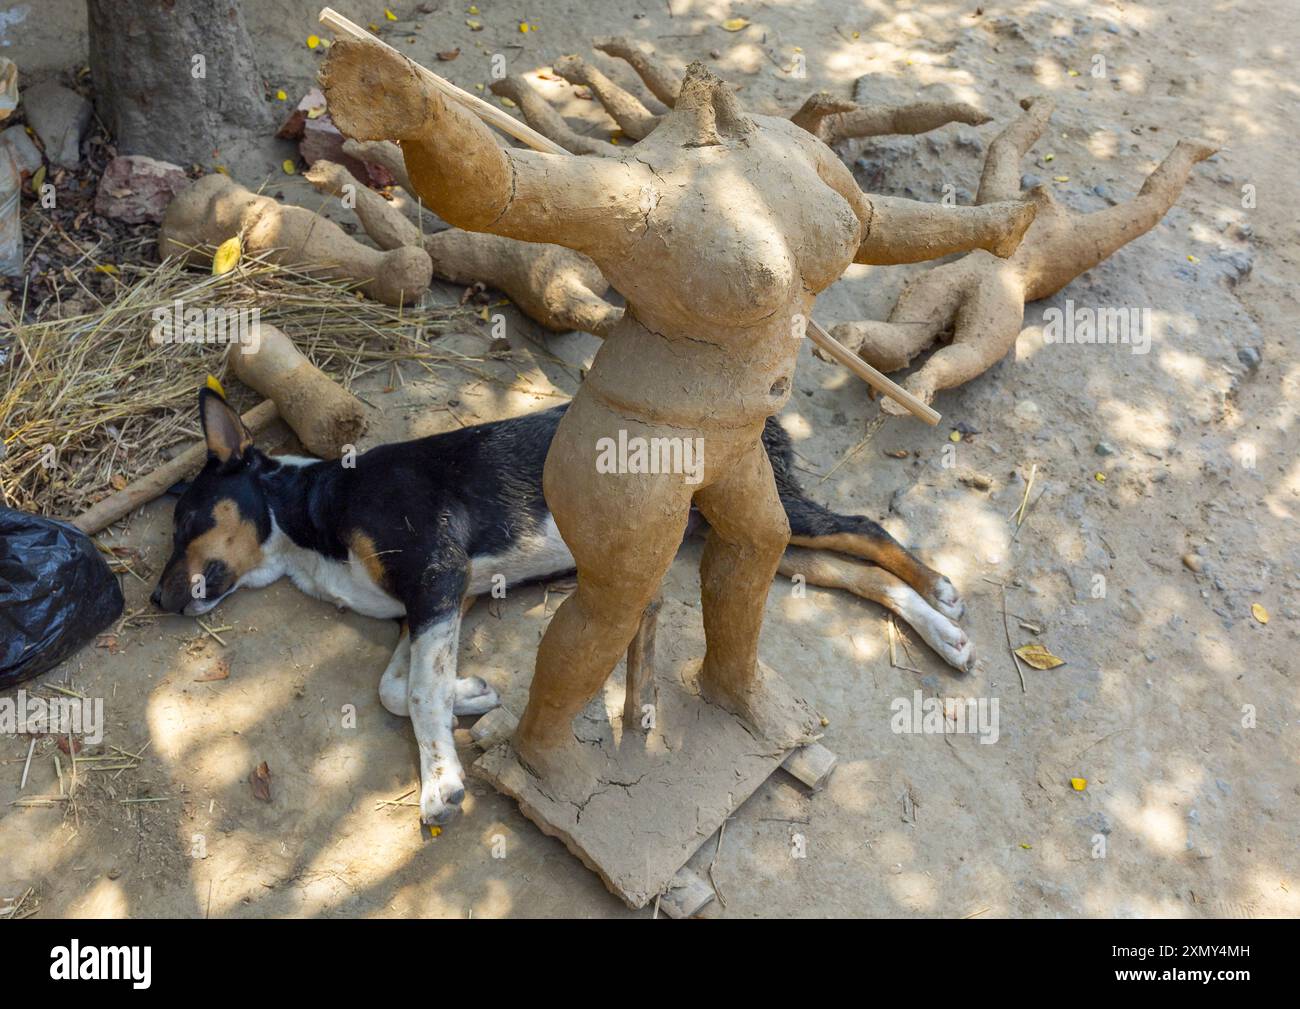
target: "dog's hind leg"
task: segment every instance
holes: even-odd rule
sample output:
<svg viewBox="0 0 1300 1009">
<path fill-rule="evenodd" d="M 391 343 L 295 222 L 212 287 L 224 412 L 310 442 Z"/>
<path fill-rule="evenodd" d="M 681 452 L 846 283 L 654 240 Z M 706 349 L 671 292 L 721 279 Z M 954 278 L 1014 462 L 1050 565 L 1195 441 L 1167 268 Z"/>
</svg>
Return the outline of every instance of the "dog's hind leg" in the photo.
<svg viewBox="0 0 1300 1009">
<path fill-rule="evenodd" d="M 402 621 L 400 637 L 388 664 L 381 678 L 379 692 L 381 703 L 391 713 L 400 717 L 409 717 L 407 700 L 408 684 L 408 674 L 410 663 L 410 640 L 409 629 L 406 621 Z"/>
<path fill-rule="evenodd" d="M 950 620 L 959 620 L 965 613 L 965 604 L 949 579 L 926 565 L 893 538 L 883 527 L 863 516 L 850 516 L 838 514 L 798 494 L 792 494 L 782 487 L 782 499 L 791 527 L 791 545 L 825 551 L 833 551 L 858 557 L 880 566 L 916 591 L 935 609 Z"/>
<path fill-rule="evenodd" d="M 428 825 L 444 824 L 455 816 L 464 797 L 463 772 L 455 747 L 453 732 L 456 691 L 456 668 L 460 623 L 459 598 L 454 596 L 450 606 L 435 607 L 428 613 L 413 613 L 407 700 L 409 713 L 418 743 L 421 773 L 420 811 L 422 822 Z"/>
<path fill-rule="evenodd" d="M 881 567 L 831 553 L 792 546 L 785 551 L 779 569 L 780 574 L 792 578 L 800 576 L 809 584 L 849 591 L 863 598 L 879 603 L 901 618 L 919 634 L 926 643 L 950 665 L 961 671 L 968 671 L 974 664 L 974 649 L 966 633 L 950 619 L 933 607 L 905 582 Z"/>
</svg>

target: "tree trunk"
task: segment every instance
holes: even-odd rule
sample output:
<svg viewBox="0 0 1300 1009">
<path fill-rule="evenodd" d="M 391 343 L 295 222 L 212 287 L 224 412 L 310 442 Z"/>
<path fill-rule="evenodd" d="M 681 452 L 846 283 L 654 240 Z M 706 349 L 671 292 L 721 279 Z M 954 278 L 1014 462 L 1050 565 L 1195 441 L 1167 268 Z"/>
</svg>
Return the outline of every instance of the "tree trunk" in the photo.
<svg viewBox="0 0 1300 1009">
<path fill-rule="evenodd" d="M 98 114 L 114 136 L 119 153 L 145 155 L 187 166 L 194 163 L 209 166 L 222 139 L 236 129 L 266 129 L 271 117 L 238 0 L 87 0 L 90 66 L 95 87 Z"/>
</svg>

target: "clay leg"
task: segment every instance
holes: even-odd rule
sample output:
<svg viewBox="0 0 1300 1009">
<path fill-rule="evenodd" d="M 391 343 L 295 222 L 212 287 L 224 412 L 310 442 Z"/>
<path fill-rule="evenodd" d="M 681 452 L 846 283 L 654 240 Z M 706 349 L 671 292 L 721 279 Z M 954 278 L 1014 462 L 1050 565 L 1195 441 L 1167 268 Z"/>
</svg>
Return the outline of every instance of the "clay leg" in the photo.
<svg viewBox="0 0 1300 1009">
<path fill-rule="evenodd" d="M 937 349 L 919 370 L 903 382 L 904 388 L 929 404 L 938 391 L 962 384 L 981 374 L 1004 357 L 1012 348 L 1019 333 L 1024 311 L 1024 294 L 1018 277 L 1009 269 L 990 273 L 971 288 L 957 315 L 952 343 Z M 882 410 L 894 414 L 906 413 L 905 408 L 894 409 L 894 400 L 882 400 Z"/>
<path fill-rule="evenodd" d="M 638 44 L 623 36 L 592 39 L 593 48 L 610 56 L 621 59 L 628 63 L 638 75 L 651 93 L 661 102 L 670 108 L 674 107 L 682 83 L 681 77 L 656 56 L 641 49 Z"/>
<path fill-rule="evenodd" d="M 855 257 L 855 262 L 876 265 L 889 265 L 929 260 L 953 253 L 984 249 L 1003 259 L 1013 254 L 1034 218 L 1036 210 L 1034 204 L 1012 201 L 972 207 L 950 207 L 870 194 L 868 198 L 872 213 L 869 230 Z"/>
<path fill-rule="evenodd" d="M 772 741 L 793 744 L 809 731 L 803 709 L 780 678 L 758 662 L 758 640 L 768 591 L 789 538 L 789 524 L 780 501 L 768 457 L 756 432 L 752 445 L 718 481 L 696 494 L 695 503 L 710 525 L 701 563 L 701 591 L 706 650 L 700 676 L 700 690 L 707 699 L 743 717 Z"/>
<path fill-rule="evenodd" d="M 385 198 L 361 183 L 343 166 L 324 160 L 319 160 L 303 175 L 317 190 L 348 200 L 367 234 L 382 249 L 388 250 L 403 247 L 421 247 L 421 237 L 418 228 L 391 205 Z"/>
<path fill-rule="evenodd" d="M 1179 196 L 1194 165 L 1212 155 L 1217 148 L 1205 140 L 1183 138 L 1151 174 L 1133 199 L 1097 212 L 1072 217 L 1070 227 L 1053 236 L 1045 248 L 1034 250 L 1036 260 L 1049 264 L 1045 269 L 1052 274 L 1068 273 L 1070 279 L 1095 266 L 1124 245 L 1150 230 L 1160 221 Z M 1031 291 L 1028 297 L 1031 301 L 1055 292 L 1049 284 L 1048 291 Z"/>
<path fill-rule="evenodd" d="M 802 576 L 808 584 L 849 591 L 861 597 L 878 603 L 898 616 L 919 633 L 922 638 L 945 662 L 959 670 L 968 671 L 974 664 L 974 649 L 966 633 L 949 618 L 932 607 L 910 586 L 888 571 L 870 564 L 817 551 L 792 546 L 786 552 L 778 570 L 785 577 Z"/>
<path fill-rule="evenodd" d="M 654 596 L 679 547 L 689 517 L 691 488 L 680 474 L 630 474 L 597 472 L 595 447 L 598 437 L 626 429 L 630 438 L 680 436 L 682 432 L 639 424 L 617 415 L 580 391 L 560 424 L 547 457 L 543 481 L 546 501 L 577 567 L 577 589 L 555 612 L 540 645 L 529 698 L 513 743 L 520 760 L 543 780 L 548 792 L 576 801 L 588 794 L 598 771 L 573 733 L 572 720 L 602 686 L 632 640 L 646 606 Z"/>
<path fill-rule="evenodd" d="M 645 107 L 636 97 L 613 82 L 597 68 L 590 65 L 577 56 L 566 56 L 554 62 L 554 71 L 570 83 L 588 87 L 616 122 L 623 133 L 635 140 L 641 140 L 657 126 L 658 118 Z"/>
<path fill-rule="evenodd" d="M 833 335 L 878 370 L 889 372 L 904 369 L 915 356 L 927 348 L 950 327 L 967 292 L 969 268 L 966 259 L 932 269 L 906 284 L 887 322 L 867 320 L 842 323 L 831 328 Z"/>
<path fill-rule="evenodd" d="M 553 107 L 526 79 L 519 75 L 511 75 L 493 82 L 490 87 L 494 94 L 509 98 L 517 104 L 529 125 L 570 152 L 581 155 L 589 154 L 611 156 L 619 153 L 618 148 L 606 141 L 581 135 L 572 129 Z"/>
<path fill-rule="evenodd" d="M 1054 101 L 1044 97 L 1025 98 L 1020 103 L 1025 112 L 1003 130 L 990 145 L 975 202 L 979 205 L 1018 199 L 1021 192 L 1020 179 L 1020 160 L 1040 137 L 1054 109 Z"/>
</svg>

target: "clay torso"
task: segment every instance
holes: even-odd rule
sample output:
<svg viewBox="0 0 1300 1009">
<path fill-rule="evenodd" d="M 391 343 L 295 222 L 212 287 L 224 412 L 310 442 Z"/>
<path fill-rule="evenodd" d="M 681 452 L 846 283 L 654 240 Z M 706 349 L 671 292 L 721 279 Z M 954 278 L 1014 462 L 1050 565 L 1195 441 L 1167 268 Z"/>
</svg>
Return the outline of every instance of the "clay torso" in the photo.
<svg viewBox="0 0 1300 1009">
<path fill-rule="evenodd" d="M 620 411 L 683 426 L 744 426 L 778 412 L 788 399 L 804 323 L 816 294 L 840 276 L 858 247 L 862 225 L 849 203 L 821 179 L 802 139 L 787 122 L 756 118 L 748 134 L 707 145 L 688 145 L 673 131 L 661 128 L 629 153 L 627 161 L 642 184 L 637 203 L 645 215 L 643 226 L 610 257 L 592 256 L 630 305 L 624 319 L 602 347 L 586 385 Z"/>
</svg>

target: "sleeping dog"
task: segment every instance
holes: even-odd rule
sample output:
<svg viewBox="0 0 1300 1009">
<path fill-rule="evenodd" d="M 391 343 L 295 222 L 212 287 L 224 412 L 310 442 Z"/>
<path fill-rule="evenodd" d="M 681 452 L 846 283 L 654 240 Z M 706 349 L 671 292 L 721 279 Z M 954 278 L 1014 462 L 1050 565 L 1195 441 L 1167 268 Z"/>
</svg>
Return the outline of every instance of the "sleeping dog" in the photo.
<svg viewBox="0 0 1300 1009">
<path fill-rule="evenodd" d="M 493 690 L 479 677 L 456 677 L 458 635 L 463 601 L 493 588 L 558 576 L 573 569 L 573 561 L 542 498 L 542 467 L 564 407 L 372 449 L 347 464 L 290 456 L 269 456 L 255 448 L 236 411 L 215 390 L 200 390 L 200 417 L 209 455 L 204 468 L 179 497 L 174 514 L 173 551 L 151 599 L 164 610 L 193 616 L 207 613 L 240 587 L 263 587 L 286 575 L 304 592 L 371 617 L 402 619 L 407 627 L 380 681 L 380 699 L 389 712 L 412 719 L 421 765 L 421 818 L 427 824 L 443 823 L 455 814 L 464 796 L 463 779 L 453 740 L 454 714 L 481 714 L 499 703 Z M 951 582 L 919 561 L 872 520 L 834 513 L 806 497 L 793 476 L 790 437 L 769 417 L 763 438 L 793 535 L 779 572 L 815 585 L 845 589 L 883 605 L 905 620 L 949 664 L 964 671 L 973 664 L 973 647 L 957 623 L 965 608 Z M 704 523 L 694 512 L 686 534 Z"/>
</svg>

